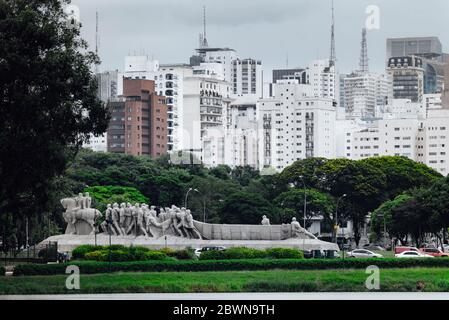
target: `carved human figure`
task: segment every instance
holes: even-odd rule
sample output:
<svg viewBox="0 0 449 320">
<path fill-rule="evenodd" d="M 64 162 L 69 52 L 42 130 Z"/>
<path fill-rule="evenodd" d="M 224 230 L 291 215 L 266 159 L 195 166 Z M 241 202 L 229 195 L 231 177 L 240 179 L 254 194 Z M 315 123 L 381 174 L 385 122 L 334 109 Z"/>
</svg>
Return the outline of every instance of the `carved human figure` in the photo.
<svg viewBox="0 0 449 320">
<path fill-rule="evenodd" d="M 126 235 L 126 227 L 125 223 L 126 217 L 126 203 L 121 203 L 119 211 L 119 224 L 121 232 L 122 235 Z"/>
<path fill-rule="evenodd" d="M 112 221 L 112 215 L 113 209 L 111 204 L 108 204 L 105 213 L 105 219 L 101 224 L 101 229 L 106 233 L 111 233 L 111 235 L 117 235 L 112 225 L 108 227 L 109 220 L 110 221 Z"/>
<path fill-rule="evenodd" d="M 131 213 L 130 222 L 128 225 L 126 233 L 127 234 L 133 233 L 133 230 L 135 231 L 134 233 L 136 233 L 137 232 L 136 227 L 136 222 L 138 214 L 138 210 L 140 206 L 137 202 L 134 206 L 131 206 Z"/>
<path fill-rule="evenodd" d="M 144 219 L 143 204 L 140 208 L 137 203 L 136 206 L 136 210 L 135 208 L 136 214 L 136 224 L 137 222 L 136 231 L 136 236 L 138 235 L 139 231 L 143 233 L 146 236 L 144 237 L 148 237 L 148 235 L 145 224 Z"/>
<path fill-rule="evenodd" d="M 157 218 L 156 206 L 151 206 L 150 209 L 150 214 L 155 218 Z"/>
<path fill-rule="evenodd" d="M 291 225 L 292 227 L 292 237 L 295 238 L 300 238 L 304 237 L 307 238 L 316 239 L 316 236 L 309 232 L 304 228 L 302 228 L 300 224 L 294 216 L 292 219 Z"/>
<path fill-rule="evenodd" d="M 194 222 L 193 216 L 190 210 L 186 210 L 186 214 L 184 218 L 183 225 L 188 234 L 190 238 L 193 238 L 202 239 L 202 237 L 200 233 L 195 226 L 193 220 Z"/>
<path fill-rule="evenodd" d="M 74 208 L 75 210 L 80 209 L 84 209 L 84 197 L 82 193 L 79 193 L 77 197 L 74 198 L 76 203 L 76 208 Z"/>
<path fill-rule="evenodd" d="M 169 224 L 170 226 L 173 230 L 175 235 L 178 236 L 183 236 L 183 233 L 179 230 L 178 225 L 179 221 L 178 223 L 177 211 L 174 209 L 169 209 L 168 213 L 168 217 L 167 221 L 169 221 Z"/>
<path fill-rule="evenodd" d="M 262 221 L 262 225 L 269 226 L 270 224 L 270 220 L 266 217 L 268 216 L 264 215 Z"/>
<path fill-rule="evenodd" d="M 114 203 L 113 207 L 112 208 L 112 219 L 113 227 L 115 230 L 117 235 L 122 235 L 122 233 L 120 225 L 120 209 L 118 203 Z"/>
<path fill-rule="evenodd" d="M 125 209 L 125 218 L 123 223 L 124 235 L 128 235 L 128 230 L 129 226 L 132 224 L 132 211 L 133 209 L 131 204 L 129 203 L 127 203 Z"/>
<path fill-rule="evenodd" d="M 91 208 L 92 198 L 91 198 L 89 193 L 87 191 L 84 196 L 83 203 L 84 208 L 88 209 Z"/>
<path fill-rule="evenodd" d="M 182 237 L 188 237 L 188 233 L 185 229 L 185 224 L 186 226 L 185 220 L 186 214 L 187 216 L 186 208 L 182 207 L 182 208 L 177 210 L 176 213 L 176 219 L 175 224 L 176 222 L 177 229 L 181 234 Z"/>
</svg>

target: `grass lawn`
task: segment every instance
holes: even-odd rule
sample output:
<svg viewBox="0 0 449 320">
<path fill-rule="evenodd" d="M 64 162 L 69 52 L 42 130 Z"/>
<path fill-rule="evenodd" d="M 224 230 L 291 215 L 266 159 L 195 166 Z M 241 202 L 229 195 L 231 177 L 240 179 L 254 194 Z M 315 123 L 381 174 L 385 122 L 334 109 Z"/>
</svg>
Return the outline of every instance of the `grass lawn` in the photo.
<svg viewBox="0 0 449 320">
<path fill-rule="evenodd" d="M 357 292 L 368 291 L 365 287 L 365 282 L 368 276 L 364 270 L 314 270 L 300 271 L 273 270 L 269 271 L 207 272 L 194 272 L 120 273 L 87 275 L 81 276 L 81 291 L 69 291 L 65 289 L 66 276 L 0 277 L 0 295 L 17 294 L 114 293 L 176 293 L 199 292 Z M 449 268 L 413 268 L 409 269 L 386 269 L 380 271 L 380 281 L 381 291 L 406 292 L 420 291 L 435 292 L 449 292 Z"/>
</svg>

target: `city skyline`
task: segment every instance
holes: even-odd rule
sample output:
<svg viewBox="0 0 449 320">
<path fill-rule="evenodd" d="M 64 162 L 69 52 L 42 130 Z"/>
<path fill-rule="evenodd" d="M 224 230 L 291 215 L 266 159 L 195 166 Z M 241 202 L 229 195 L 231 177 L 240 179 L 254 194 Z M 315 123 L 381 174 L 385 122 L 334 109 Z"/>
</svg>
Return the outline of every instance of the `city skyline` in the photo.
<svg viewBox="0 0 449 320">
<path fill-rule="evenodd" d="M 271 69 L 290 67 L 305 67 L 310 60 L 328 58 L 330 53 L 331 0 L 309 1 L 296 1 L 284 0 L 274 6 L 268 1 L 249 1 L 239 2 L 232 0 L 225 5 L 208 0 L 181 2 L 176 0 L 164 1 L 155 0 L 148 3 L 138 0 L 127 1 L 126 7 L 116 0 L 100 0 L 92 4 L 85 0 L 76 0 L 71 3 L 80 7 L 80 16 L 83 27 L 81 32 L 84 39 L 88 41 L 91 49 L 95 50 L 95 13 L 99 11 L 100 21 L 100 55 L 102 62 L 100 70 L 108 70 L 123 69 L 123 57 L 130 54 L 148 54 L 163 63 L 187 63 L 189 57 L 198 46 L 199 35 L 202 31 L 202 7 L 206 4 L 208 39 L 210 47 L 229 47 L 238 51 L 242 57 L 250 57 L 262 60 L 267 77 L 271 77 Z M 385 72 L 385 55 L 386 39 L 390 37 L 423 36 L 436 36 L 440 38 L 444 51 L 449 41 L 449 37 L 443 34 L 444 24 L 448 24 L 443 18 L 444 12 L 449 10 L 449 2 L 438 0 L 434 1 L 433 11 L 415 13 L 411 10 L 402 11 L 403 5 L 382 0 L 375 3 L 371 1 L 345 1 L 335 0 L 336 42 L 337 67 L 341 73 L 347 73 L 357 69 L 360 50 L 361 31 L 367 18 L 366 8 L 371 5 L 377 5 L 380 10 L 380 29 L 368 30 L 367 35 L 370 70 L 377 72 Z M 411 7 L 418 1 L 409 1 Z M 419 17 L 420 23 L 415 22 Z"/>
</svg>

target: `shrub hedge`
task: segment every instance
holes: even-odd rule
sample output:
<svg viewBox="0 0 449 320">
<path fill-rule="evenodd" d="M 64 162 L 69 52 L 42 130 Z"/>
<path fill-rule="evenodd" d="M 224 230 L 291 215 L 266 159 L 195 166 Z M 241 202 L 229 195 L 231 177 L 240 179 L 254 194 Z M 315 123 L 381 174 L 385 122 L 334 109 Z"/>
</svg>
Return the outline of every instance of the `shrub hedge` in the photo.
<svg viewBox="0 0 449 320">
<path fill-rule="evenodd" d="M 6 271 L 5 267 L 0 266 L 0 277 L 3 276 L 5 276 Z"/>
<path fill-rule="evenodd" d="M 199 260 L 217 260 L 240 259 L 261 259 L 265 258 L 278 259 L 303 259 L 303 253 L 297 249 L 285 248 L 277 248 L 262 250 L 247 248 L 241 247 L 243 248 L 232 248 L 221 251 L 207 251 L 202 253 Z"/>
<path fill-rule="evenodd" d="M 176 251 L 168 248 L 160 250 L 151 250 L 145 247 L 127 247 L 120 245 L 112 245 L 109 250 L 109 246 L 101 246 L 83 245 L 72 251 L 72 258 L 76 260 L 106 261 L 119 262 L 142 261 L 153 260 L 160 260 L 169 259 L 169 257 L 181 260 L 196 259 L 193 249 L 188 249 Z"/>
<path fill-rule="evenodd" d="M 248 259 L 226 260 L 201 260 L 197 261 L 193 260 L 170 260 L 154 261 L 132 262 L 116 262 L 110 264 L 107 262 L 80 261 L 71 263 L 46 265 L 38 264 L 29 264 L 17 265 L 14 270 L 14 276 L 33 275 L 51 275 L 64 274 L 67 266 L 74 265 L 78 265 L 82 274 L 90 274 L 112 272 L 153 272 L 176 271 L 194 272 L 205 271 L 232 271 L 263 270 L 282 269 L 291 270 L 336 269 L 363 269 L 374 264 L 380 268 L 402 268 L 425 267 L 449 267 L 449 258 L 421 259 L 386 259 L 308 259 Z"/>
</svg>

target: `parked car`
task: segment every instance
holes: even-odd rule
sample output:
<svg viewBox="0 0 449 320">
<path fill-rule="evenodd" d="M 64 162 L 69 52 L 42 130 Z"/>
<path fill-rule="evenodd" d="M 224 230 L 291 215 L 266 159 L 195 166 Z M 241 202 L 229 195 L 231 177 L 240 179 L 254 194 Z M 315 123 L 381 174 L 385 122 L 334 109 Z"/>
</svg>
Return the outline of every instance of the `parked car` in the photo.
<svg viewBox="0 0 449 320">
<path fill-rule="evenodd" d="M 201 253 L 208 251 L 222 251 L 226 250 L 226 247 L 220 246 L 211 247 L 213 246 L 209 247 L 207 247 L 199 248 L 195 249 L 195 255 L 198 257 L 200 257 Z"/>
<path fill-rule="evenodd" d="M 433 256 L 417 251 L 404 251 L 400 253 L 395 255 L 396 258 L 434 258 Z"/>
<path fill-rule="evenodd" d="M 375 253 L 371 251 L 364 249 L 355 249 L 355 250 L 348 252 L 347 256 L 349 257 L 356 258 L 381 258 L 384 257 L 380 254 Z"/>
<path fill-rule="evenodd" d="M 419 252 L 419 251 L 416 247 L 402 246 L 396 246 L 394 250 L 395 254 L 399 254 L 406 251 L 414 251 Z"/>
<path fill-rule="evenodd" d="M 436 248 L 419 248 L 420 252 L 436 257 L 449 257 L 449 253 L 445 253 L 441 250 Z"/>
</svg>

